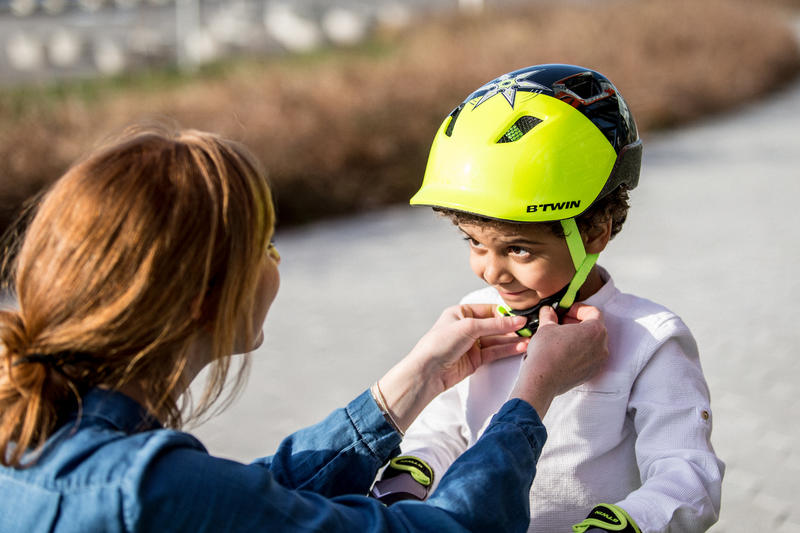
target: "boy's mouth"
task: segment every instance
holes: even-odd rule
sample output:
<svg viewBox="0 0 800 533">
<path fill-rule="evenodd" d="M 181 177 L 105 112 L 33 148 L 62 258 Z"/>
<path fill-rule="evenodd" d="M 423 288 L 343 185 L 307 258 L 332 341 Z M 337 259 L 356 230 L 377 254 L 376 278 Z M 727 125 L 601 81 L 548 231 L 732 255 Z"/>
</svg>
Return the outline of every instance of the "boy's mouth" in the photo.
<svg viewBox="0 0 800 533">
<path fill-rule="evenodd" d="M 507 288 L 495 285 L 494 288 L 501 294 L 521 294 L 530 290 L 526 287 L 521 288 L 521 289 L 515 291 L 509 290 Z"/>
<path fill-rule="evenodd" d="M 538 294 L 533 289 L 525 288 L 518 290 L 508 290 L 495 287 L 495 288 L 502 299 L 513 309 L 526 309 L 535 305 L 541 300 Z"/>
<path fill-rule="evenodd" d="M 500 288 L 496 288 L 500 294 L 500 295 L 504 297 L 507 296 L 512 297 L 521 295 L 528 292 L 530 290 L 528 289 L 524 289 L 517 291 L 508 291 Z"/>
</svg>

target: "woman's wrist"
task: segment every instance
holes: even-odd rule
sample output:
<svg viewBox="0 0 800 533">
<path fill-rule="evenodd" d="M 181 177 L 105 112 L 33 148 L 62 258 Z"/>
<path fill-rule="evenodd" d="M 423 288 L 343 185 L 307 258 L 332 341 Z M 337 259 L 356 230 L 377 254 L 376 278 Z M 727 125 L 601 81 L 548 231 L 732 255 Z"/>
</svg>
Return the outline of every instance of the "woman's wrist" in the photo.
<svg viewBox="0 0 800 533">
<path fill-rule="evenodd" d="M 404 429 L 400 427 L 400 426 L 392 414 L 392 412 L 389 408 L 383 395 L 380 386 L 379 379 L 370 388 L 371 395 L 381 411 L 386 421 L 399 433 L 401 437 L 404 437 L 405 433 Z"/>
<path fill-rule="evenodd" d="M 437 379 L 432 372 L 425 370 L 422 366 L 416 365 L 407 357 L 389 370 L 375 385 L 375 389 L 378 389 L 388 412 L 388 416 L 402 435 L 426 406 L 439 394 L 444 390 L 441 379 Z"/>
<path fill-rule="evenodd" d="M 552 378 L 546 378 L 546 369 L 537 367 L 533 363 L 530 359 L 526 357 L 523 362 L 517 381 L 508 398 L 516 398 L 521 399 L 533 406 L 540 418 L 544 417 L 552 401 L 557 395 L 553 387 Z"/>
<path fill-rule="evenodd" d="M 530 404 L 535 409 L 541 420 L 545 416 L 554 397 L 555 396 L 538 389 L 526 389 L 518 386 L 514 388 L 509 396 L 509 399 L 520 399 Z"/>
</svg>

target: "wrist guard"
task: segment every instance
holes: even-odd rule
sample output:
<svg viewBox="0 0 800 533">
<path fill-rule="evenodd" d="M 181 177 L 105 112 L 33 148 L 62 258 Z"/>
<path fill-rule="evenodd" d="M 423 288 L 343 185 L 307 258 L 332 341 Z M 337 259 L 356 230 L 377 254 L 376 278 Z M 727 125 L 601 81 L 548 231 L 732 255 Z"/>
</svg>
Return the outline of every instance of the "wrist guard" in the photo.
<svg viewBox="0 0 800 533">
<path fill-rule="evenodd" d="M 434 479 L 433 469 L 424 461 L 414 456 L 398 456 L 391 460 L 384 472 L 382 479 L 376 482 L 369 495 L 388 505 L 403 500 L 414 500 L 423 501 L 427 496 Z"/>
<path fill-rule="evenodd" d="M 600 531 L 630 533 L 641 533 L 640 529 L 624 509 L 618 506 L 610 504 L 599 504 L 593 508 L 585 520 L 578 524 L 572 526 L 573 533 L 582 533 L 590 531 Z"/>
</svg>

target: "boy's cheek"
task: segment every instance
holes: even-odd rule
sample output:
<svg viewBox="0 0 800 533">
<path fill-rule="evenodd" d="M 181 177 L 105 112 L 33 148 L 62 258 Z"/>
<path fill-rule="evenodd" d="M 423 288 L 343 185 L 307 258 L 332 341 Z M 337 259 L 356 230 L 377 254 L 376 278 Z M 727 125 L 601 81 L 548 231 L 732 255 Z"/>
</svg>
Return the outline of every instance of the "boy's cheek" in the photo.
<svg viewBox="0 0 800 533">
<path fill-rule="evenodd" d="M 469 261 L 470 267 L 474 274 L 481 279 L 483 279 L 483 270 L 484 272 L 483 262 L 477 257 L 475 253 L 471 251 L 470 254 Z"/>
</svg>

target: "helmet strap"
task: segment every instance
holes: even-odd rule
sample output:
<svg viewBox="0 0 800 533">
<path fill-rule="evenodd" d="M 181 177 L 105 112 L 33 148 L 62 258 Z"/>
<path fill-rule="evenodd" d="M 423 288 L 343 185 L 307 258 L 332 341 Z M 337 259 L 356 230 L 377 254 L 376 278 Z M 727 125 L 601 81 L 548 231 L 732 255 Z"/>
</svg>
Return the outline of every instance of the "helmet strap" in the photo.
<svg viewBox="0 0 800 533">
<path fill-rule="evenodd" d="M 567 292 L 559 303 L 559 307 L 564 308 L 568 308 L 572 306 L 579 290 L 586 280 L 592 268 L 595 264 L 598 258 L 599 254 L 587 254 L 576 222 L 574 218 L 560 220 L 568 247 L 576 272 L 568 286 Z"/>
</svg>

